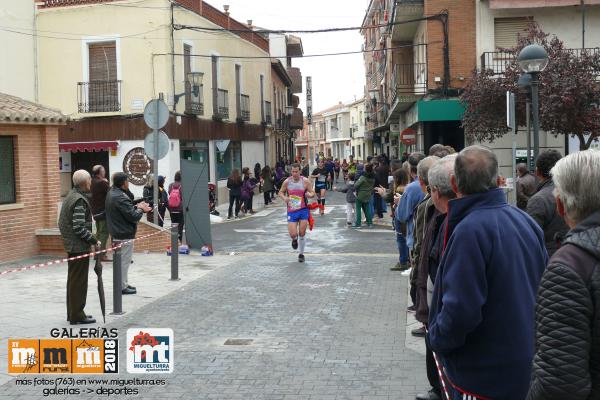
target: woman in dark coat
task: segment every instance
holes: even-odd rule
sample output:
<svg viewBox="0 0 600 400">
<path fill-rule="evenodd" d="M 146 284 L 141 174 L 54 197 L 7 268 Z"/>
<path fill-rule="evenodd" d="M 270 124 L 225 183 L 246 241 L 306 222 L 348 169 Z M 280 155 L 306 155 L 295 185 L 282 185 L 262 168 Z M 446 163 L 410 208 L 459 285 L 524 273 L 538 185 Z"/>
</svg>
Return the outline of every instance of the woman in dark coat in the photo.
<svg viewBox="0 0 600 400">
<path fill-rule="evenodd" d="M 240 173 L 238 169 L 233 169 L 231 174 L 228 178 L 227 183 L 227 187 L 229 190 L 229 202 L 228 215 L 227 219 L 230 220 L 233 216 L 232 212 L 234 203 L 235 203 L 235 219 L 239 218 L 239 214 L 241 203 L 241 195 L 242 179 Z"/>
</svg>

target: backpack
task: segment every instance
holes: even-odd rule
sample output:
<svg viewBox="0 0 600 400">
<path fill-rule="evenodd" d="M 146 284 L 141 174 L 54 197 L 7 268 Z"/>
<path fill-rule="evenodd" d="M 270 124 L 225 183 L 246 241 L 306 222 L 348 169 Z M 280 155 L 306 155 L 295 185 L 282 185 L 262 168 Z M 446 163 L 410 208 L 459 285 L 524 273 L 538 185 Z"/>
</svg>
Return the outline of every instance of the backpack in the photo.
<svg viewBox="0 0 600 400">
<path fill-rule="evenodd" d="M 181 207 L 181 186 L 177 186 L 172 188 L 171 192 L 169 197 L 168 204 L 171 209 L 177 209 Z"/>
</svg>

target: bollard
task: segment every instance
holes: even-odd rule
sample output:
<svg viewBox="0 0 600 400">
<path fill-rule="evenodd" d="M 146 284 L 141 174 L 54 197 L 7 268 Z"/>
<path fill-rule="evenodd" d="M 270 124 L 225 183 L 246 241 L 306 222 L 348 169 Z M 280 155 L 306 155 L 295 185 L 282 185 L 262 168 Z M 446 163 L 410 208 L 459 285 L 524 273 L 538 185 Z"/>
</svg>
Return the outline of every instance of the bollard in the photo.
<svg viewBox="0 0 600 400">
<path fill-rule="evenodd" d="M 178 223 L 172 223 L 171 230 L 171 281 L 175 281 L 180 280 L 178 276 L 178 257 L 179 253 L 178 236 Z"/>
<path fill-rule="evenodd" d="M 121 254 L 121 248 L 119 247 L 114 250 L 113 255 L 113 310 L 112 315 L 119 315 L 123 314 L 122 307 L 122 287 Z M 121 242 L 113 241 L 113 244 L 118 244 Z"/>
</svg>

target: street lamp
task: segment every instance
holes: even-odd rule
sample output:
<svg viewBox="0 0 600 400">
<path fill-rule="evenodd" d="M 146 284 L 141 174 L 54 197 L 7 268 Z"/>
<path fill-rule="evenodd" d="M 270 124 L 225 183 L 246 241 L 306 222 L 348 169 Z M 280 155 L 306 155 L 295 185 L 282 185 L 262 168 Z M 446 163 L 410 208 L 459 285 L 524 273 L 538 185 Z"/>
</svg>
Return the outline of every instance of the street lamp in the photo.
<svg viewBox="0 0 600 400">
<path fill-rule="evenodd" d="M 528 168 L 531 172 L 532 161 L 531 156 L 531 128 L 530 124 L 531 106 L 531 81 L 532 79 L 530 73 L 525 73 L 520 76 L 518 80 L 517 85 L 522 93 L 526 95 L 526 115 L 527 137 L 527 162 Z"/>
<path fill-rule="evenodd" d="M 534 152 L 534 158 L 537 159 L 539 151 L 539 73 L 541 72 L 547 67 L 549 60 L 548 54 L 543 47 L 537 44 L 531 44 L 522 49 L 518 56 L 517 60 L 522 70 L 531 76 L 531 87 L 533 114 Z"/>
<path fill-rule="evenodd" d="M 189 83 L 191 87 L 191 91 L 194 97 L 198 97 L 200 92 L 200 88 L 202 85 L 203 77 L 204 73 L 200 72 L 189 72 L 186 76 L 186 83 Z M 174 108 L 176 107 L 177 103 L 181 97 L 187 94 L 187 89 L 182 93 L 174 95 Z"/>
</svg>

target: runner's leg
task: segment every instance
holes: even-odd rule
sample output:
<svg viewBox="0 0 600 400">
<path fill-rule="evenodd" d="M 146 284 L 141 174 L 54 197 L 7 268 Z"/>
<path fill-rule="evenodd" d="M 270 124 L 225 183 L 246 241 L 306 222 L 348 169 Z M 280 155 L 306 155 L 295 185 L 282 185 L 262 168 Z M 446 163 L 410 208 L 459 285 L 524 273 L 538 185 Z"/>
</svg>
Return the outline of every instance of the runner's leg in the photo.
<svg viewBox="0 0 600 400">
<path fill-rule="evenodd" d="M 299 223 L 299 238 L 298 242 L 299 246 L 299 260 L 300 262 L 304 262 L 304 253 L 306 242 L 305 233 L 306 235 L 306 230 L 308 222 L 307 220 L 300 220 Z"/>
</svg>

